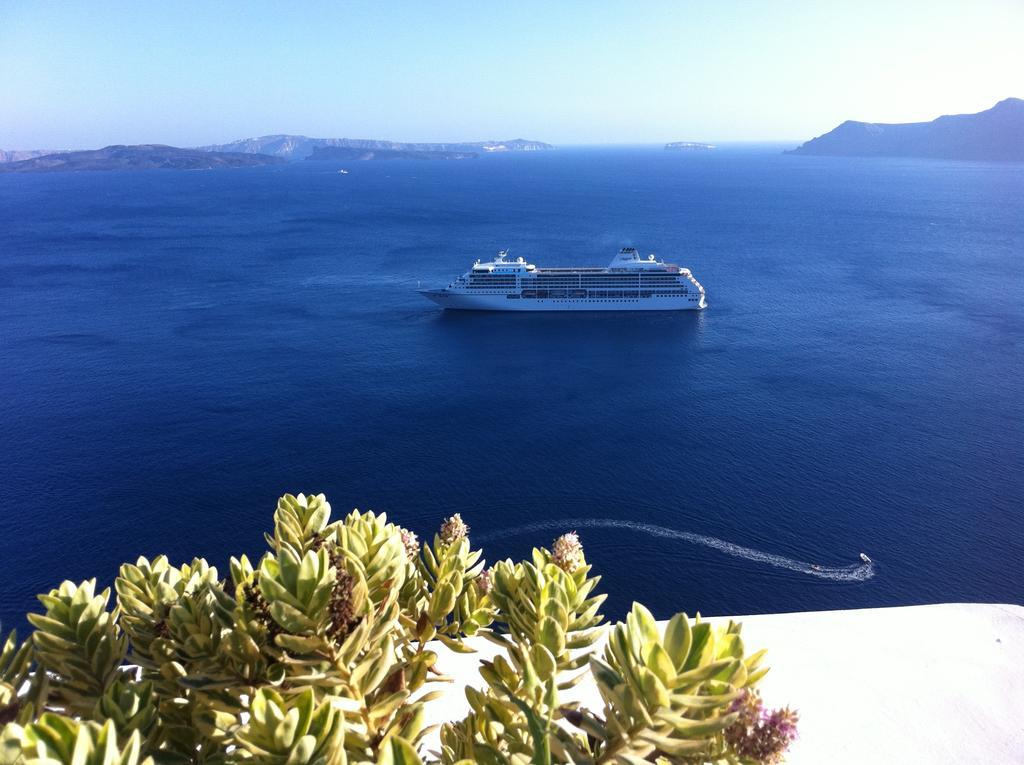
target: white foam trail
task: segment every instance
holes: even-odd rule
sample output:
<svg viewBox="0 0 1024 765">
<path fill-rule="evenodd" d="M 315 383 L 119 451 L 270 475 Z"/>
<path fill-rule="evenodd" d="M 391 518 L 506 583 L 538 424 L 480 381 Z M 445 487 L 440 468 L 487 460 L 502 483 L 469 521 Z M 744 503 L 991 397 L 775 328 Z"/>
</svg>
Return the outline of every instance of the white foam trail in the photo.
<svg viewBox="0 0 1024 765">
<path fill-rule="evenodd" d="M 565 531 L 592 528 L 624 529 L 659 537 L 678 540 L 711 548 L 729 555 L 825 579 L 837 581 L 863 581 L 874 577 L 874 563 L 863 563 L 839 567 L 818 565 L 746 547 L 713 537 L 646 523 L 623 520 L 570 518 L 534 523 L 475 536 L 474 541 L 481 544 L 498 538 L 552 530 Z"/>
</svg>

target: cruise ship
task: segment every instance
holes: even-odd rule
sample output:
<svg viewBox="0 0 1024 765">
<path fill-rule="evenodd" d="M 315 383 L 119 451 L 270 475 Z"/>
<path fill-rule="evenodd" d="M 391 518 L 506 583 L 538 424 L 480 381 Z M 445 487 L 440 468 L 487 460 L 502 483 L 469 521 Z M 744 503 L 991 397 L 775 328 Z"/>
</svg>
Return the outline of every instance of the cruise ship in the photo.
<svg viewBox="0 0 1024 765">
<path fill-rule="evenodd" d="M 502 251 L 490 262 L 475 262 L 472 268 L 445 288 L 420 291 L 423 295 L 446 309 L 518 311 L 638 311 L 699 310 L 706 307 L 705 290 L 689 270 L 656 258 L 654 254 L 644 257 L 632 246 L 620 250 L 607 268 L 539 268 L 520 257 L 511 260 L 507 251 Z"/>
</svg>

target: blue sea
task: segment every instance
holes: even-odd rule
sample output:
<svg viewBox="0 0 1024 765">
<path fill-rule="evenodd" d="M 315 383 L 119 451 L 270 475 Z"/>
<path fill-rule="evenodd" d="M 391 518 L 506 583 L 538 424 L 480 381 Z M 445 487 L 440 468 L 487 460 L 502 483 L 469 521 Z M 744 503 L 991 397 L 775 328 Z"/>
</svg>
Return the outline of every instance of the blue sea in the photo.
<svg viewBox="0 0 1024 765">
<path fill-rule="evenodd" d="M 325 492 L 339 517 L 355 507 L 380 511 L 429 538 L 444 516 L 459 511 L 490 559 L 525 556 L 563 531 L 577 530 L 610 598 L 605 612 L 616 618 L 635 597 L 664 617 L 678 611 L 737 614 L 958 601 L 1024 602 L 1024 166 L 1017 164 L 785 156 L 773 145 L 690 154 L 645 147 L 567 149 L 454 162 L 311 163 L 222 171 L 0 175 L 0 622 L 16 627 L 39 593 L 66 579 L 112 582 L 120 562 L 166 552 L 177 563 L 203 555 L 225 572 L 231 554 L 259 555 L 280 493 Z M 440 286 L 501 247 L 540 265 L 605 265 L 624 244 L 690 267 L 708 291 L 707 311 L 651 314 L 446 314 L 417 294 L 416 287 Z"/>
</svg>

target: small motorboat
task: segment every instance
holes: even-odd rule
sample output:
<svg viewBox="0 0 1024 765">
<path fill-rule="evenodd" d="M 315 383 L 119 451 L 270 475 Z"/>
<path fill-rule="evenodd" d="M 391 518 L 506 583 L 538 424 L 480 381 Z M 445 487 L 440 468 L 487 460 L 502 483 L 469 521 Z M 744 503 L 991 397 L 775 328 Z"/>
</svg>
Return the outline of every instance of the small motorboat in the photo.
<svg viewBox="0 0 1024 765">
<path fill-rule="evenodd" d="M 811 563 L 810 568 L 815 571 L 821 571 L 822 569 L 820 565 L 816 564 L 812 564 Z"/>
<path fill-rule="evenodd" d="M 860 558 L 864 563 L 869 564 L 873 562 L 871 558 L 867 555 L 865 553 L 861 552 L 859 555 Z"/>
<path fill-rule="evenodd" d="M 349 171 L 345 169 L 340 169 L 337 171 L 339 175 L 340 174 L 346 175 L 349 174 Z"/>
</svg>

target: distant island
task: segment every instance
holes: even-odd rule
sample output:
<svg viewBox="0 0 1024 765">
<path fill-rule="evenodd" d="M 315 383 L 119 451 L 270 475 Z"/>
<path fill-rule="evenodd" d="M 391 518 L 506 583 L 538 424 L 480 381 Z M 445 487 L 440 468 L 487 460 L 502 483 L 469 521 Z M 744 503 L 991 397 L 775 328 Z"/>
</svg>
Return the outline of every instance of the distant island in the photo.
<svg viewBox="0 0 1024 765">
<path fill-rule="evenodd" d="M 945 115 L 930 122 L 889 124 L 846 121 L 828 133 L 813 139 L 786 153 L 802 155 L 857 156 L 891 156 L 973 160 L 1024 161 L 1024 100 L 1009 97 L 989 109 L 975 114 Z"/>
<path fill-rule="evenodd" d="M 48 154 L 0 164 L 0 172 L 42 172 L 165 169 L 200 170 L 233 167 L 246 167 L 284 163 L 282 158 L 261 154 L 245 154 L 203 151 L 196 149 L 185 149 L 162 145 L 113 145 L 98 150 L 72 151 Z"/>
<path fill-rule="evenodd" d="M 714 145 L 703 143 L 679 141 L 681 142 L 673 142 L 665 145 L 665 150 L 680 151 L 705 151 L 712 150 L 716 148 Z"/>
<path fill-rule="evenodd" d="M 329 138 L 311 138 L 306 136 L 280 134 L 238 140 L 225 144 L 197 147 L 205 151 L 237 153 L 260 153 L 292 160 L 312 158 L 315 151 L 326 148 L 335 148 L 373 153 L 366 156 L 332 156 L 331 159 L 372 159 L 401 158 L 396 152 L 408 153 L 404 158 L 427 159 L 445 158 L 436 156 L 427 157 L 422 155 L 446 154 L 475 155 L 481 153 L 525 152 L 550 150 L 554 148 L 551 144 L 523 139 L 512 140 L 444 143 L 415 143 L 365 139 Z M 328 159 L 325 154 L 317 159 Z M 446 158 L 466 158 L 450 156 Z"/>
<path fill-rule="evenodd" d="M 187 148 L 153 144 L 108 146 L 102 149 L 78 151 L 16 150 L 0 150 L 0 172 L 41 172 L 103 170 L 180 169 L 209 169 L 266 165 L 301 159 L 347 161 L 396 159 L 472 159 L 480 154 L 540 151 L 554 149 L 550 144 L 522 139 L 453 143 L 408 143 L 363 139 L 319 139 L 298 135 L 281 134 L 240 140 L 226 144 Z"/>
<path fill-rule="evenodd" d="M 308 161 L 338 160 L 345 161 L 381 160 L 400 159 L 455 160 L 475 158 L 479 155 L 475 152 L 452 151 L 446 150 L 432 150 L 428 151 L 384 148 L 359 148 L 343 146 L 319 146 L 314 148 L 312 153 L 304 159 Z"/>
</svg>

